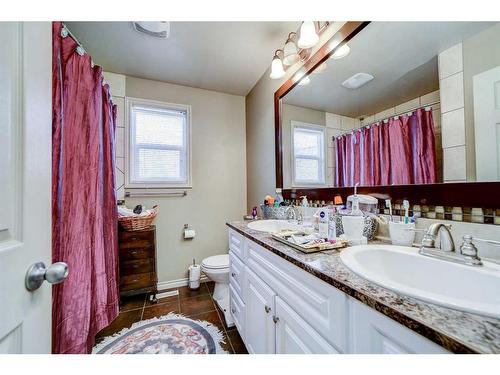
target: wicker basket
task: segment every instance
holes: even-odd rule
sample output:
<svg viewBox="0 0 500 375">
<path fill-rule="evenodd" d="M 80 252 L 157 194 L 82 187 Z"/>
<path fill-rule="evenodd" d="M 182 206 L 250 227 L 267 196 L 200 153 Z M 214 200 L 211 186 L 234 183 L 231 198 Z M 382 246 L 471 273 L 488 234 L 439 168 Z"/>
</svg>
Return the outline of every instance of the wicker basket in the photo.
<svg viewBox="0 0 500 375">
<path fill-rule="evenodd" d="M 147 215 L 143 216 L 124 216 L 118 215 L 118 220 L 121 225 L 125 231 L 132 231 L 143 230 L 149 228 L 157 215 L 159 211 L 159 207 L 156 205 L 152 209 L 154 211 Z"/>
</svg>

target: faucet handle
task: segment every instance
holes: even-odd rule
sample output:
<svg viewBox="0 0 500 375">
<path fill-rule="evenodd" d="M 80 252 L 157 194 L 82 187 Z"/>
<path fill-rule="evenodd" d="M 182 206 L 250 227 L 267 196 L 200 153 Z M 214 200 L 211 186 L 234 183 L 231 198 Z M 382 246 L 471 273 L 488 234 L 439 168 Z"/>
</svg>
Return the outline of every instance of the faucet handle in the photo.
<svg viewBox="0 0 500 375">
<path fill-rule="evenodd" d="M 465 242 L 466 238 L 468 239 L 466 240 L 477 241 L 482 242 L 498 246 L 500 246 L 500 241 L 492 240 L 488 239 L 484 239 L 470 236 L 471 235 L 464 235 L 463 238 Z"/>
<path fill-rule="evenodd" d="M 469 235 L 463 235 L 463 241 L 460 247 L 460 254 L 465 257 L 469 259 L 471 264 L 476 265 L 482 265 L 481 259 L 478 255 L 478 251 L 476 246 L 474 245 L 473 240 L 477 240 L 489 242 L 487 240 L 477 239 Z M 500 244 L 497 240 L 492 242 L 497 242 L 497 244 Z"/>
</svg>

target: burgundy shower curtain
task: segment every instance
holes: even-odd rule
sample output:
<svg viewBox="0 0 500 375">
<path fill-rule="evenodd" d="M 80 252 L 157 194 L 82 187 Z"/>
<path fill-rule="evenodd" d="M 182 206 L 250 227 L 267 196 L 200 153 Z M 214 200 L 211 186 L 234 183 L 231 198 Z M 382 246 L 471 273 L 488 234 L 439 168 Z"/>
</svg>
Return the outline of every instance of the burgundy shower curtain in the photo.
<svg viewBox="0 0 500 375">
<path fill-rule="evenodd" d="M 431 111 L 420 108 L 411 113 L 391 118 L 387 122 L 376 123 L 340 137 L 335 140 L 336 176 L 336 186 L 342 187 L 358 185 L 365 186 L 436 183 L 436 159 L 434 125 Z"/>
<path fill-rule="evenodd" d="M 53 22 L 53 115 L 52 250 L 53 261 L 65 261 L 69 267 L 69 275 L 65 282 L 53 287 L 53 353 L 89 353 L 94 343 L 95 334 L 110 323 L 119 313 L 116 194 L 114 183 L 114 140 L 116 109 L 112 103 L 108 85 L 103 85 L 102 68 L 92 65 L 89 54 L 80 55 L 77 51 L 77 44 L 71 37 L 60 34 L 64 26 L 59 22 Z"/>
</svg>

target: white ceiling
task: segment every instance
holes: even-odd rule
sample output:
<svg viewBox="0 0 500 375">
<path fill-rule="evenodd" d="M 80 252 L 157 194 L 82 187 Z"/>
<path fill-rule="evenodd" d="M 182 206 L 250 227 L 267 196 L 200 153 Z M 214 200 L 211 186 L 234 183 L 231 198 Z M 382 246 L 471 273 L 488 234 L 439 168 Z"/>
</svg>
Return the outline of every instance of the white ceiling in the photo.
<svg viewBox="0 0 500 375">
<path fill-rule="evenodd" d="M 172 22 L 169 39 L 160 39 L 141 34 L 134 30 L 131 22 L 67 22 L 66 25 L 79 40 L 92 57 L 95 63 L 100 65 L 107 71 L 205 89 L 246 96 L 269 66 L 275 50 L 282 47 L 289 32 L 298 29 L 300 22 L 296 22 Z"/>
<path fill-rule="evenodd" d="M 372 22 L 349 42 L 351 53 L 343 59 L 327 61 L 328 68 L 323 72 L 311 75 L 311 84 L 303 86 L 296 86 L 284 99 L 285 103 L 353 117 L 373 114 L 435 90 L 439 88 L 438 76 L 437 55 L 444 50 L 494 24 L 490 22 Z M 359 71 L 374 75 L 374 80 L 358 89 L 352 90 L 342 87 L 341 83 Z"/>
</svg>

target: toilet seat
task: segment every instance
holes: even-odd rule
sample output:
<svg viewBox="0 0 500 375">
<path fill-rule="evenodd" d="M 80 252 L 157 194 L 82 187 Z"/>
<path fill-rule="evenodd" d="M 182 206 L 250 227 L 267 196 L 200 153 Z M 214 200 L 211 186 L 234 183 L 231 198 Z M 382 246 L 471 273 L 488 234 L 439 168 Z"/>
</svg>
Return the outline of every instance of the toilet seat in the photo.
<svg viewBox="0 0 500 375">
<path fill-rule="evenodd" d="M 208 269 L 222 269 L 229 268 L 229 254 L 221 254 L 223 255 L 219 255 L 211 256 L 207 258 L 203 259 L 202 264 L 201 264 L 203 268 Z"/>
</svg>

